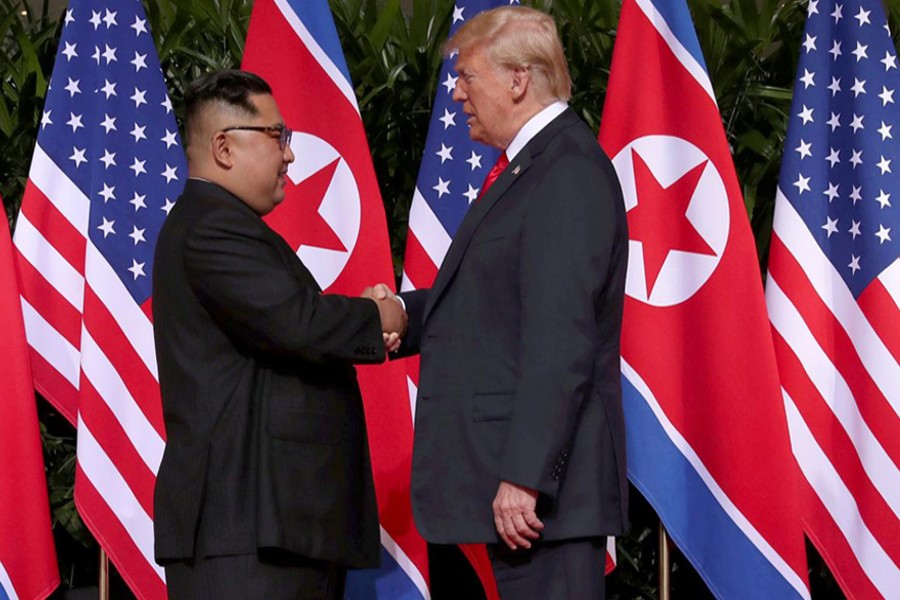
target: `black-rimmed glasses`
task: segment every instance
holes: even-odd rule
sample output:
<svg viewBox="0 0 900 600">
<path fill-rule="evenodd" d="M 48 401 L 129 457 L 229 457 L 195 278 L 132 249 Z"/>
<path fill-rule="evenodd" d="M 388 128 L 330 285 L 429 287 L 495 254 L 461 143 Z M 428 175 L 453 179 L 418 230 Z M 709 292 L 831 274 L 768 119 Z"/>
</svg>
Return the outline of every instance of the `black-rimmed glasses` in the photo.
<svg viewBox="0 0 900 600">
<path fill-rule="evenodd" d="M 223 132 L 227 132 L 236 130 L 255 131 L 263 132 L 272 135 L 277 135 L 279 145 L 282 151 L 289 145 L 292 137 L 292 130 L 282 124 L 270 126 L 231 126 L 220 130 Z"/>
</svg>

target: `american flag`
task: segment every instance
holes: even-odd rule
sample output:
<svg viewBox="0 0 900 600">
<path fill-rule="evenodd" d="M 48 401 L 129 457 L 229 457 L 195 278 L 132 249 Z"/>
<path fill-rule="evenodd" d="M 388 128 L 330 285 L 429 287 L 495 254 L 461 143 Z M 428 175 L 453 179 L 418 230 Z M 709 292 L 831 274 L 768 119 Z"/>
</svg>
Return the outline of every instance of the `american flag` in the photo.
<svg viewBox="0 0 900 600">
<path fill-rule="evenodd" d="M 792 456 L 754 242 L 714 92 L 686 0 L 625 0 L 622 6 L 599 138 L 618 172 L 628 212 L 629 254 L 622 336 L 622 372 L 629 478 L 656 510 L 669 533 L 718 599 L 809 599 L 804 541 L 795 489 L 798 472 Z"/>
<path fill-rule="evenodd" d="M 804 474 L 803 509 L 805 528 L 847 595 L 853 598 L 897 597 L 900 581 L 900 283 L 900 69 L 881 3 L 877 0 L 810 0 L 776 203 L 767 288 L 767 303 L 776 347 L 793 451 Z"/>
<path fill-rule="evenodd" d="M 22 282 L 21 298 L 36 388 L 77 427 L 77 458 L 75 502 L 83 519 L 138 598 L 165 598 L 164 571 L 154 563 L 152 495 L 165 441 L 150 313 L 152 259 L 156 237 L 186 178 L 186 166 L 170 101 L 142 5 L 138 0 L 73 0 L 68 8 L 15 236 Z"/>
</svg>

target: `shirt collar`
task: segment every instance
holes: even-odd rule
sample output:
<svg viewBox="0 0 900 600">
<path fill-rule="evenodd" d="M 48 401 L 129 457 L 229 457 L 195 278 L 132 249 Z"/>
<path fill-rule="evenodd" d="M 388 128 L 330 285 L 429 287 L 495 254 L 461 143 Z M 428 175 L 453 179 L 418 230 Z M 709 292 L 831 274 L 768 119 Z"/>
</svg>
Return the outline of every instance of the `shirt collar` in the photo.
<svg viewBox="0 0 900 600">
<path fill-rule="evenodd" d="M 505 151 L 508 159 L 512 161 L 525 145 L 553 120 L 563 112 L 568 107 L 567 103 L 558 100 L 544 108 L 527 121 L 518 132 L 510 143 Z"/>
</svg>

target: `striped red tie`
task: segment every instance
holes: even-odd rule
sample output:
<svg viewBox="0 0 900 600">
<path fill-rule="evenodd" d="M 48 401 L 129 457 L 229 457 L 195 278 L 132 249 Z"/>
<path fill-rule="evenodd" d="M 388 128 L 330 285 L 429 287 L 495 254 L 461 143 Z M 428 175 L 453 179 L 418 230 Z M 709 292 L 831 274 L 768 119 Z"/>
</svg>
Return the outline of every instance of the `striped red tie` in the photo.
<svg viewBox="0 0 900 600">
<path fill-rule="evenodd" d="M 495 164 L 488 173 L 482 186 L 479 198 L 483 196 L 503 171 L 508 165 L 509 161 L 504 151 L 498 158 Z"/>
</svg>

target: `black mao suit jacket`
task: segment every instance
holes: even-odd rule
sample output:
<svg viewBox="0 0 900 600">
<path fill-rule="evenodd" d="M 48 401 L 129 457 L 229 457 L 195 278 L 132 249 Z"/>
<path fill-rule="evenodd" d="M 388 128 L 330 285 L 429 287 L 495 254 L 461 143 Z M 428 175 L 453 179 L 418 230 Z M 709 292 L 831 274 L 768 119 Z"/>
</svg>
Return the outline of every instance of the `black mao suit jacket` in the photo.
<svg viewBox="0 0 900 600">
<path fill-rule="evenodd" d="M 153 311 L 159 374 L 167 440 L 155 490 L 155 552 L 158 563 L 194 557 L 254 553 L 260 548 L 280 548 L 307 556 L 355 567 L 376 565 L 380 546 L 377 513 L 361 399 L 353 363 L 380 362 L 385 352 L 377 307 L 369 300 L 321 294 L 315 280 L 287 244 L 238 198 L 210 182 L 191 179 L 165 222 L 157 243 L 153 279 Z"/>
<path fill-rule="evenodd" d="M 568 108 L 530 140 L 485 194 L 471 206 L 452 243 L 431 289 L 403 294 L 411 323 L 401 352 L 421 351 L 421 367 L 416 410 L 412 486 L 413 510 L 417 526 L 428 541 L 439 543 L 498 542 L 491 506 L 501 479 L 539 490 L 538 514 L 545 525 L 543 539 L 556 540 L 623 533 L 626 523 L 627 492 L 619 362 L 620 335 L 627 256 L 627 226 L 620 187 L 612 165 L 585 124 Z"/>
</svg>

